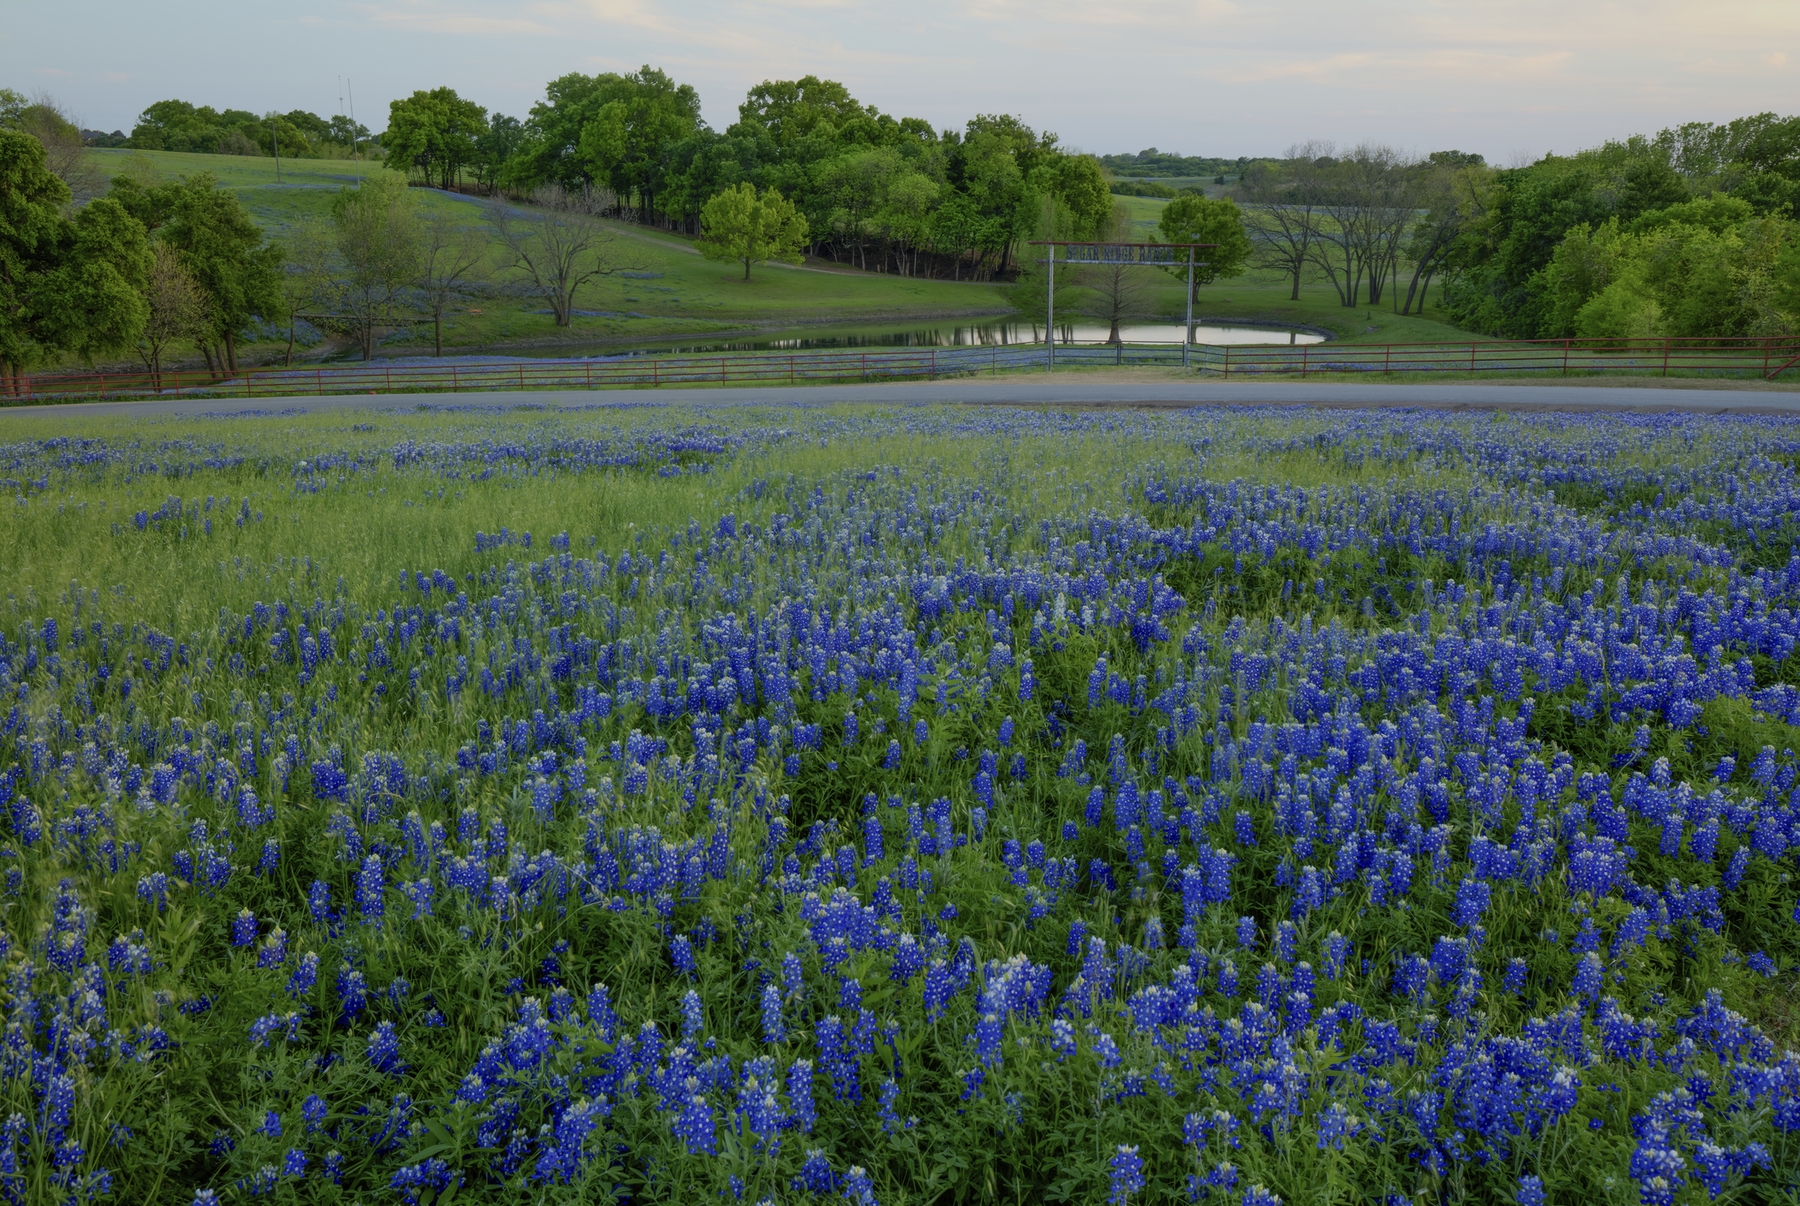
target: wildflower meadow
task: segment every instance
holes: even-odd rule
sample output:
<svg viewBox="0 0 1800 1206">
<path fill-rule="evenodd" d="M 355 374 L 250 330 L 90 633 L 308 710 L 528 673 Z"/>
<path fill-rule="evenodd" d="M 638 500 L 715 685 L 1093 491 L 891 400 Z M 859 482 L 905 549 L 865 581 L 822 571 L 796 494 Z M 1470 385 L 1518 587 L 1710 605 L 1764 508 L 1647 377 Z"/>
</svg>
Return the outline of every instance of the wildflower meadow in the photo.
<svg viewBox="0 0 1800 1206">
<path fill-rule="evenodd" d="M 1800 423 L 1773 418 L 1198 410 L 519 408 L 9 420 L 0 435 L 0 1200 L 9 1203 L 829 1203 L 1598 1204 L 1800 1203 Z"/>
</svg>

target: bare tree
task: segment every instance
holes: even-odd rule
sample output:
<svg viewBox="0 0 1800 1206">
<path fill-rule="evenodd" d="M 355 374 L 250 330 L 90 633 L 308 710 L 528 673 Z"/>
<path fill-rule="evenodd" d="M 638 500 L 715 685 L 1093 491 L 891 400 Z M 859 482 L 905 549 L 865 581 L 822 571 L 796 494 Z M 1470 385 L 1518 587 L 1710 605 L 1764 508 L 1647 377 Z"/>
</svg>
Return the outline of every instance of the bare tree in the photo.
<svg viewBox="0 0 1800 1206">
<path fill-rule="evenodd" d="M 1311 232 L 1309 261 L 1330 280 L 1344 307 L 1359 305 L 1366 286 L 1369 303 L 1379 304 L 1390 276 L 1395 276 L 1408 229 L 1417 218 L 1418 167 L 1407 157 L 1389 147 L 1364 143 L 1339 157 L 1328 154 L 1299 159 L 1292 188 L 1295 199 L 1307 202 L 1318 219 Z"/>
<path fill-rule="evenodd" d="M 420 225 L 417 285 L 433 318 L 435 355 L 442 356 L 443 315 L 446 308 L 465 289 L 467 276 L 487 258 L 487 241 L 480 230 L 460 224 L 451 214 L 435 213 L 426 217 Z"/>
<path fill-rule="evenodd" d="M 540 187 L 531 196 L 540 213 L 528 216 L 500 201 L 489 207 L 488 218 L 512 267 L 524 275 L 531 288 L 546 300 L 560 329 L 572 326 L 577 291 L 588 281 L 641 267 L 641 262 L 626 249 L 623 239 L 600 218 L 610 195 L 592 189 L 573 193 L 553 184 Z"/>
<path fill-rule="evenodd" d="M 23 109 L 19 118 L 20 129 L 36 138 L 45 147 L 47 169 L 69 187 L 73 204 L 80 205 L 105 191 L 106 179 L 82 144 L 80 124 L 66 113 L 51 95 L 39 91 L 31 104 Z"/>
<path fill-rule="evenodd" d="M 1122 347 L 1121 324 L 1123 320 L 1144 316 L 1149 312 L 1153 294 L 1153 281 L 1140 265 L 1117 263 L 1103 263 L 1078 268 L 1075 272 L 1078 283 L 1086 292 L 1077 306 L 1083 313 L 1109 323 L 1108 343 Z M 1103 226 L 1100 241 L 1122 241 L 1129 237 L 1131 226 L 1129 211 L 1121 205 L 1116 207 L 1110 222 Z"/>
<path fill-rule="evenodd" d="M 1328 155 L 1331 144 L 1309 143 L 1290 147 L 1286 169 L 1273 165 L 1255 165 L 1242 179 L 1246 231 L 1253 244 L 1253 262 L 1257 267 L 1279 272 L 1291 281 L 1290 300 L 1298 300 L 1302 278 L 1311 261 L 1324 217 L 1315 185 L 1313 162 Z"/>
<path fill-rule="evenodd" d="M 137 343 L 137 351 L 151 373 L 154 390 L 161 391 L 163 359 L 169 344 L 177 340 L 201 337 L 207 326 L 207 302 L 205 294 L 184 264 L 178 251 L 164 242 L 158 241 L 152 244 L 153 259 L 150 273 L 143 290 L 149 309 L 149 318 Z"/>
<path fill-rule="evenodd" d="M 1365 271 L 1370 305 L 1380 304 L 1389 279 L 1397 280 L 1399 262 L 1410 230 L 1418 219 L 1424 171 L 1419 163 L 1391 147 L 1366 144 L 1358 147 L 1349 157 L 1353 163 L 1362 210 L 1356 229 L 1358 239 L 1357 256 Z"/>
<path fill-rule="evenodd" d="M 1355 306 L 1360 296 L 1362 276 L 1365 266 L 1360 252 L 1364 244 L 1366 212 L 1361 166 L 1352 160 L 1340 160 L 1327 155 L 1302 168 L 1301 189 L 1310 197 L 1320 218 L 1312 245 L 1312 263 L 1328 277 L 1343 306 Z"/>
</svg>

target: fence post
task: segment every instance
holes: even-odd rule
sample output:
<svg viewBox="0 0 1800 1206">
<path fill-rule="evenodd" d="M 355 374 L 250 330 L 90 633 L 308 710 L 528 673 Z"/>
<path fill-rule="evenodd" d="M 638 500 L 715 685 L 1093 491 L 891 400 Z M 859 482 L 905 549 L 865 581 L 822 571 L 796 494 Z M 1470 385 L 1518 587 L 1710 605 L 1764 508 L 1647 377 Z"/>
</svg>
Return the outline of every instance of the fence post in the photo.
<svg viewBox="0 0 1800 1206">
<path fill-rule="evenodd" d="M 929 379 L 935 381 L 936 352 L 934 348 L 931 352 L 931 361 L 929 373 Z"/>
<path fill-rule="evenodd" d="M 105 401 L 106 395 L 105 375 L 103 373 L 99 375 L 100 393 L 101 399 Z"/>
<path fill-rule="evenodd" d="M 1391 362 L 1391 354 L 1392 344 L 1384 345 L 1384 376 L 1389 375 Z"/>
<path fill-rule="evenodd" d="M 660 387 L 660 361 L 652 358 L 653 378 L 653 387 Z"/>
<path fill-rule="evenodd" d="M 323 396 L 323 389 L 322 368 L 315 369 L 316 381 L 316 388 L 318 396 Z"/>
<path fill-rule="evenodd" d="M 1306 378 L 1309 358 L 1309 345 L 1302 345 L 1302 379 Z"/>
<path fill-rule="evenodd" d="M 721 375 L 720 380 L 722 385 L 726 383 L 727 379 L 727 358 L 721 357 Z"/>
<path fill-rule="evenodd" d="M 1562 375 L 1566 377 L 1568 372 L 1570 345 L 1571 340 L 1565 337 L 1565 343 L 1562 367 Z"/>
<path fill-rule="evenodd" d="M 1669 337 L 1665 337 L 1664 344 L 1664 353 L 1662 369 L 1662 376 L 1667 377 L 1670 354 L 1670 349 L 1671 341 Z"/>
<path fill-rule="evenodd" d="M 522 362 L 516 365 L 519 384 L 519 389 L 524 390 L 524 384 L 523 367 Z"/>
<path fill-rule="evenodd" d="M 1772 337 L 1765 337 L 1763 353 L 1763 363 L 1761 376 L 1765 379 L 1769 377 L 1768 369 L 1772 339 Z"/>
<path fill-rule="evenodd" d="M 861 353 L 861 380 L 866 382 L 867 378 L 867 352 Z"/>
<path fill-rule="evenodd" d="M 593 386 L 592 377 L 592 361 L 587 361 L 584 366 L 585 384 L 586 388 L 591 390 Z"/>
<path fill-rule="evenodd" d="M 454 364 L 452 367 L 452 375 L 453 393 L 460 392 L 458 368 Z"/>
<path fill-rule="evenodd" d="M 791 353 L 789 358 L 790 378 L 790 385 L 795 384 L 795 357 Z"/>
<path fill-rule="evenodd" d="M 1468 371 L 1472 376 L 1475 369 L 1477 346 L 1471 341 L 1469 349 L 1469 364 Z"/>
</svg>

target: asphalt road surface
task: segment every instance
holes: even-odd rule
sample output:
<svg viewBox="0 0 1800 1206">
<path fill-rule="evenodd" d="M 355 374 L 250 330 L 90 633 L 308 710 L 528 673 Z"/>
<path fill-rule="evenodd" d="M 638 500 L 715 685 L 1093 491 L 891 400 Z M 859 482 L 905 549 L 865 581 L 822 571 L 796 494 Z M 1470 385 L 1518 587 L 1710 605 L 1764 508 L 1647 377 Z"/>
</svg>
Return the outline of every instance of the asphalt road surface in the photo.
<svg viewBox="0 0 1800 1206">
<path fill-rule="evenodd" d="M 645 402 L 698 405 L 956 404 L 1179 408 L 1208 405 L 1242 405 L 1582 412 L 1800 414 L 1800 390 L 1672 388 L 1535 384 L 1370 384 L 1331 382 L 1110 381 L 1048 376 L 1042 378 L 784 387 L 502 391 L 490 393 L 412 393 L 274 397 L 263 399 L 196 398 L 0 408 L 0 415 L 45 418 L 97 415 L 166 415 L 414 409 L 421 406 L 599 408 Z"/>
</svg>

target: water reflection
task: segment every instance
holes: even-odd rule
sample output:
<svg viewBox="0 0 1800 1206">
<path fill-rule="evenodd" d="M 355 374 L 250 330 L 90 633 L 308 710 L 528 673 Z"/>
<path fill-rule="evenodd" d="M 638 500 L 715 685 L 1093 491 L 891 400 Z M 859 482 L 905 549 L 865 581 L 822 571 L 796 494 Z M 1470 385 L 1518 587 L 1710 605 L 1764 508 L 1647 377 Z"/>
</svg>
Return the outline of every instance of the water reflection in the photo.
<svg viewBox="0 0 1800 1206">
<path fill-rule="evenodd" d="M 926 324 L 903 330 L 870 327 L 810 328 L 735 339 L 701 339 L 660 341 L 629 350 L 615 346 L 593 349 L 597 355 L 666 355 L 707 352 L 792 351 L 839 348 L 972 347 L 1042 345 L 1045 340 L 1044 324 L 1009 320 Z M 1198 344 L 1309 344 L 1323 342 L 1321 335 L 1284 329 L 1195 324 L 1191 341 Z M 1121 339 L 1129 344 L 1164 343 L 1180 345 L 1183 324 L 1122 324 Z M 1105 344 L 1111 329 L 1107 325 L 1078 322 L 1056 325 L 1058 345 Z"/>
</svg>

